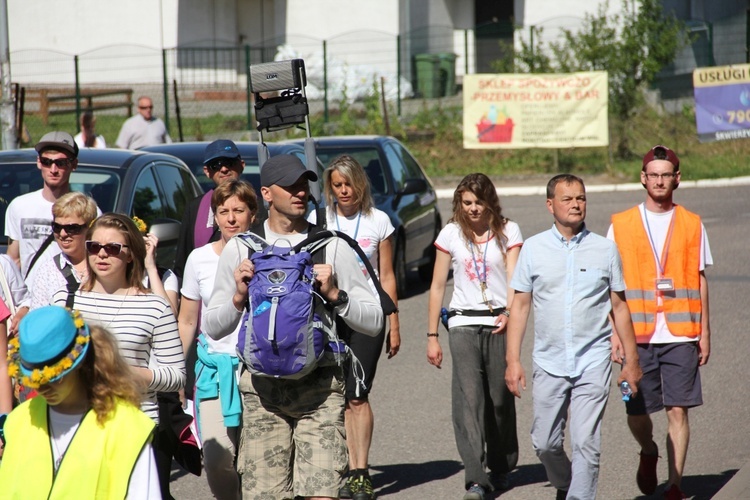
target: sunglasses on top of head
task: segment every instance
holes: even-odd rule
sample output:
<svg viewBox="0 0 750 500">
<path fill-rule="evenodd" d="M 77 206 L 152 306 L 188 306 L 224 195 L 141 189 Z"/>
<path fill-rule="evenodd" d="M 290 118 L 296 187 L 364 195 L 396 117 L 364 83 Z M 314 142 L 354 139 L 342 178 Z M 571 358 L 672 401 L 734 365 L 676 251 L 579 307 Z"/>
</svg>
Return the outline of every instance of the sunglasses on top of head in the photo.
<svg viewBox="0 0 750 500">
<path fill-rule="evenodd" d="M 40 164 L 46 167 L 50 167 L 54 164 L 59 168 L 69 168 L 72 164 L 73 160 L 69 158 L 64 158 L 52 159 L 44 157 L 39 157 Z"/>
<path fill-rule="evenodd" d="M 103 248 L 108 256 L 116 256 L 121 253 L 123 248 L 127 248 L 129 246 L 123 244 L 114 242 L 110 243 L 102 244 L 98 242 L 90 240 L 88 240 L 84 243 L 89 254 L 94 255 L 98 255 Z"/>
<path fill-rule="evenodd" d="M 238 161 L 237 159 L 233 159 L 223 158 L 224 159 L 219 159 L 206 164 L 207 169 L 212 172 L 217 172 L 223 168 L 221 167 L 225 167 L 228 169 L 233 169 L 237 165 Z"/>
<path fill-rule="evenodd" d="M 68 235 L 77 235 L 81 233 L 86 229 L 86 225 L 82 224 L 60 224 L 56 222 L 52 222 L 52 229 L 55 234 L 59 234 L 62 232 L 63 228 Z"/>
</svg>

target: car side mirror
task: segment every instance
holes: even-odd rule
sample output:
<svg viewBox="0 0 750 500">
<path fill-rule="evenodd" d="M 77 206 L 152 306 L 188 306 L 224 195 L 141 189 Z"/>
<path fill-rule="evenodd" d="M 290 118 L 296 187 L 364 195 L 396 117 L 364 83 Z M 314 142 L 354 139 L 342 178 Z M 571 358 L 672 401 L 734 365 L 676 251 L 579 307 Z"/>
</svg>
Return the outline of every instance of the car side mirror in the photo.
<svg viewBox="0 0 750 500">
<path fill-rule="evenodd" d="M 428 190 L 428 185 L 426 180 L 418 178 L 412 178 L 405 181 L 403 186 L 400 190 L 396 192 L 396 196 L 394 198 L 393 203 L 394 209 L 398 204 L 402 196 L 424 192 Z"/>
<path fill-rule="evenodd" d="M 179 238 L 181 222 L 175 220 L 173 219 L 161 218 L 153 221 L 153 222 L 149 229 L 149 232 L 155 235 L 159 240 L 161 242 L 173 241 Z"/>
</svg>

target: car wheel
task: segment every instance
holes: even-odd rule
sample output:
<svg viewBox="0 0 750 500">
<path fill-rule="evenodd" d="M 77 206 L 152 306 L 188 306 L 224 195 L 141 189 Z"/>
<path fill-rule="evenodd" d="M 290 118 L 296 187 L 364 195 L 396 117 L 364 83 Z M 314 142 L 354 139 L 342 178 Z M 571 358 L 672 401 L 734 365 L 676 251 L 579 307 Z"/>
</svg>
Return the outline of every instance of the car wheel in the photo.
<svg viewBox="0 0 750 500">
<path fill-rule="evenodd" d="M 407 274 L 405 252 L 404 244 L 402 238 L 397 239 L 394 255 L 394 273 L 396 281 L 398 298 L 404 298 L 407 294 Z"/>
</svg>

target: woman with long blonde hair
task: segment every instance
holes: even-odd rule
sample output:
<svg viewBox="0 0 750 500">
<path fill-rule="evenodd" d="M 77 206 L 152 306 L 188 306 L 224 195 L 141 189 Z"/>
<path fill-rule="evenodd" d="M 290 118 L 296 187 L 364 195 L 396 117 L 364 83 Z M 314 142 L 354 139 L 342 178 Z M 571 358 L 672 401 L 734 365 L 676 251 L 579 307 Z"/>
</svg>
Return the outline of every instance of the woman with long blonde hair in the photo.
<svg viewBox="0 0 750 500">
<path fill-rule="evenodd" d="M 374 207 L 369 179 L 364 169 L 356 159 L 348 155 L 340 155 L 333 160 L 324 173 L 324 193 L 327 204 L 327 228 L 343 232 L 358 242 L 377 274 L 383 288 L 397 305 L 397 294 L 396 279 L 393 267 L 393 235 L 395 230 L 387 214 Z M 400 348 L 400 326 L 397 311 L 389 316 L 389 330 L 387 336 L 384 330 L 375 337 L 355 332 L 345 339 L 364 369 L 364 388 L 357 388 L 356 376 L 350 368 L 346 374 L 346 400 L 345 421 L 350 473 L 340 496 L 355 495 L 363 500 L 375 497 L 368 469 L 369 453 L 374 425 L 374 416 L 369 400 L 369 395 L 384 341 L 388 358 L 395 356 Z M 367 273 L 364 263 L 359 263 L 363 273 Z M 377 298 L 377 290 L 371 282 L 373 293 Z M 315 222 L 313 213 L 309 222 Z"/>
<path fill-rule="evenodd" d="M 96 219 L 87 230 L 86 239 L 88 278 L 74 295 L 74 306 L 87 322 L 105 327 L 116 336 L 122 355 L 130 366 L 135 378 L 145 389 L 140 409 L 159 424 L 157 392 L 171 392 L 180 390 L 185 384 L 185 364 L 175 316 L 168 301 L 144 287 L 146 245 L 143 237 L 133 221 L 123 214 L 108 213 Z M 172 453 L 160 431 L 154 441 L 163 496 L 168 498 Z M 60 290 L 54 294 L 52 304 L 66 305 L 68 290 Z"/>
<path fill-rule="evenodd" d="M 103 328 L 86 324 L 80 314 L 58 306 L 47 306 L 30 311 L 20 323 L 18 338 L 11 340 L 9 348 L 9 372 L 25 385 L 36 389 L 40 395 L 23 403 L 9 414 L 4 429 L 7 444 L 0 468 L 0 482 L 3 486 L 3 495 L 9 498 L 161 498 L 151 443 L 155 423 L 138 409 L 141 395 L 131 369 L 120 355 L 117 340 Z"/>
<path fill-rule="evenodd" d="M 449 271 L 453 269 L 453 292 L 445 319 L 453 362 L 452 385 L 452 410 L 454 431 L 458 450 L 465 467 L 465 500 L 483 500 L 488 491 L 509 488 L 508 473 L 517 465 L 518 447 L 514 398 L 505 385 L 505 332 L 514 291 L 508 287 L 523 241 L 519 226 L 503 216 L 495 186 L 485 174 L 468 174 L 459 184 L 453 197 L 453 215 L 435 241 L 437 252 L 428 304 L 427 357 L 430 364 L 441 368 L 442 356 L 438 330 Z"/>
</svg>

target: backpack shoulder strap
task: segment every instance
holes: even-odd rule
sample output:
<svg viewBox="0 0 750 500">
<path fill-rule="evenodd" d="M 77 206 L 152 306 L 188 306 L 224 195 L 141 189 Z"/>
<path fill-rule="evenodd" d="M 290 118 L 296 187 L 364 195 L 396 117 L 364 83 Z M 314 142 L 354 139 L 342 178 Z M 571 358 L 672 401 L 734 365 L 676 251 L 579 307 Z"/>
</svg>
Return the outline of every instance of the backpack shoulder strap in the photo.
<svg viewBox="0 0 750 500">
<path fill-rule="evenodd" d="M 45 251 L 47 249 L 54 239 L 54 234 L 51 232 L 34 255 L 30 263 L 25 276 L 24 279 L 28 278 L 30 272 L 33 267 L 38 260 Z"/>
<path fill-rule="evenodd" d="M 80 288 L 80 284 L 76 279 L 72 267 L 67 265 L 61 268 L 63 264 L 62 259 L 62 254 L 56 254 L 53 258 L 58 268 L 66 279 L 67 297 L 65 307 L 73 310 L 75 292 Z"/>
<path fill-rule="evenodd" d="M 398 310 L 390 296 L 385 292 L 369 260 L 357 242 L 343 232 L 330 230 L 319 230 L 294 247 L 294 251 L 307 251 L 314 255 L 322 248 L 332 241 L 335 238 L 343 239 L 357 254 L 365 266 L 377 290 L 385 316 L 387 316 L 398 311 Z"/>
</svg>

